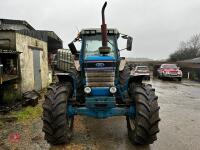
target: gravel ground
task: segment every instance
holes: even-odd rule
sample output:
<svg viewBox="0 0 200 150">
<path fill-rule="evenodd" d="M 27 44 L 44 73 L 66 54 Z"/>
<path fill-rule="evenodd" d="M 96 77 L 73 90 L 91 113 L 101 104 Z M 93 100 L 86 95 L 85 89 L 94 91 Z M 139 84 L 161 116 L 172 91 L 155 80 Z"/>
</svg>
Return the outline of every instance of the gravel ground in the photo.
<svg viewBox="0 0 200 150">
<path fill-rule="evenodd" d="M 75 117 L 74 135 L 70 144 L 58 146 L 51 146 L 43 139 L 44 135 L 42 131 L 42 122 L 40 117 L 33 120 L 29 120 L 23 123 L 15 122 L 0 122 L 0 149 L 8 149 L 22 150 L 20 149 L 39 150 L 48 149 L 55 150 L 60 149 L 79 150 L 108 150 L 112 149 L 119 150 L 186 150 L 199 150 L 200 132 L 200 84 L 198 83 L 185 80 L 181 82 L 153 80 L 149 82 L 156 88 L 156 92 L 159 97 L 159 104 L 161 108 L 160 113 L 161 120 L 160 125 L 160 132 L 158 135 L 158 140 L 154 144 L 145 146 L 133 146 L 128 139 L 126 125 L 125 117 L 116 117 L 98 120 L 90 117 L 81 117 L 79 116 Z"/>
</svg>

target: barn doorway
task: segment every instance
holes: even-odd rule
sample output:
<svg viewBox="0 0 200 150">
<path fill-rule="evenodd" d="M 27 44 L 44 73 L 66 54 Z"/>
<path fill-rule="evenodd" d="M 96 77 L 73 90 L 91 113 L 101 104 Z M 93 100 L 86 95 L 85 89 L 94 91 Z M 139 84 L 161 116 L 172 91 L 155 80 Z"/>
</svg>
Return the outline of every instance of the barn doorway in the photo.
<svg viewBox="0 0 200 150">
<path fill-rule="evenodd" d="M 34 49 L 32 49 L 33 55 L 33 62 L 34 76 L 34 89 L 37 91 L 41 90 L 42 86 L 41 79 L 41 73 L 40 58 L 40 50 Z"/>
</svg>

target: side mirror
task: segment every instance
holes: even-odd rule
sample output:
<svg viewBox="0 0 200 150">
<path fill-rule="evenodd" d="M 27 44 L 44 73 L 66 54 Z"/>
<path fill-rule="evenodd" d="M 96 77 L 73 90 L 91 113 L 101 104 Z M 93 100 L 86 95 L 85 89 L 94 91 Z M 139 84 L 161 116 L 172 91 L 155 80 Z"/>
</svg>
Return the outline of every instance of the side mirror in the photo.
<svg viewBox="0 0 200 150">
<path fill-rule="evenodd" d="M 68 46 L 70 50 L 73 55 L 76 55 L 78 52 L 73 42 L 72 42 L 68 44 Z"/>
<path fill-rule="evenodd" d="M 132 50 L 132 44 L 133 38 L 129 36 L 127 38 L 127 50 L 130 51 Z"/>
</svg>

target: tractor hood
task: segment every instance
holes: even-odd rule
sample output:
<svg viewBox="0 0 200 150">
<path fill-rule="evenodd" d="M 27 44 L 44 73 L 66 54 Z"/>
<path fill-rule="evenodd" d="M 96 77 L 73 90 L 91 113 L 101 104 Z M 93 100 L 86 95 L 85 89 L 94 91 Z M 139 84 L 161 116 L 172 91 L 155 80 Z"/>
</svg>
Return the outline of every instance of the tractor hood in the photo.
<svg viewBox="0 0 200 150">
<path fill-rule="evenodd" d="M 85 71 L 90 70 L 101 72 L 103 71 L 114 70 L 116 66 L 116 62 L 114 57 L 112 56 L 88 56 L 85 58 L 85 62 L 84 65 Z"/>
</svg>

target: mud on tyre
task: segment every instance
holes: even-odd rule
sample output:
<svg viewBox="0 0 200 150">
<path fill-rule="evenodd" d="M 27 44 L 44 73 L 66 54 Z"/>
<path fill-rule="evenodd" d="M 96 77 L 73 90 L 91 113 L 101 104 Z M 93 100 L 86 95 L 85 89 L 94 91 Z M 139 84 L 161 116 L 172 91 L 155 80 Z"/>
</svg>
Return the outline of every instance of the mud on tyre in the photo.
<svg viewBox="0 0 200 150">
<path fill-rule="evenodd" d="M 45 138 L 47 142 L 53 145 L 68 143 L 69 143 L 70 140 L 72 136 L 73 122 L 74 118 L 72 117 L 68 117 L 67 114 L 67 103 L 71 93 L 72 89 L 71 83 L 67 83 L 63 84 L 59 83 L 49 85 L 47 93 L 45 97 L 45 101 L 43 105 L 43 118 L 42 116 L 43 124 L 43 131 L 45 134 Z"/>
<path fill-rule="evenodd" d="M 136 113 L 135 117 L 129 116 L 127 116 L 127 124 L 128 134 L 129 138 L 133 144 L 142 144 L 140 145 L 148 144 L 152 144 L 156 139 L 157 141 L 157 134 L 159 130 L 158 124 L 160 120 L 159 115 L 159 108 L 157 100 L 159 98 L 155 95 L 155 91 L 150 84 L 144 85 L 146 84 L 141 84 L 131 83 L 129 88 L 129 92 L 132 102 L 136 107 Z"/>
</svg>

